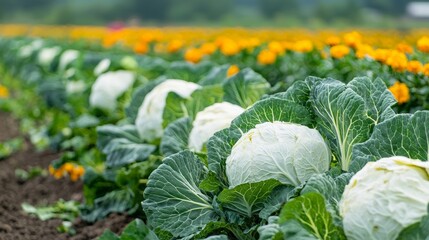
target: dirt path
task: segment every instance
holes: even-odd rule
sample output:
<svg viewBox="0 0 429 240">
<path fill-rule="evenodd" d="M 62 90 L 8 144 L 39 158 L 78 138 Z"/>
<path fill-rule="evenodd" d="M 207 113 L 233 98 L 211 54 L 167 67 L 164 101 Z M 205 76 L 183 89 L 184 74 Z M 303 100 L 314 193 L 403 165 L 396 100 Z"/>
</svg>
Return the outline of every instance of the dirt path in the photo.
<svg viewBox="0 0 429 240">
<path fill-rule="evenodd" d="M 75 224 L 77 234 L 73 236 L 58 233 L 56 228 L 62 222 L 58 220 L 41 221 L 22 212 L 20 204 L 24 202 L 37 205 L 52 203 L 61 198 L 67 200 L 82 200 L 82 186 L 81 182 L 74 183 L 68 180 L 56 180 L 51 177 L 37 177 L 21 184 L 15 176 L 15 169 L 19 168 L 26 169 L 31 166 L 38 166 L 46 168 L 52 160 L 58 158 L 59 154 L 51 152 L 36 152 L 29 143 L 25 143 L 25 149 L 4 160 L 0 160 L 0 240 L 24 240 L 56 239 L 54 240 L 69 239 L 79 240 L 88 239 L 93 239 L 102 234 L 105 228 L 109 228 L 115 232 L 119 232 L 132 218 L 122 215 L 112 215 L 107 218 L 92 225 L 82 222 L 78 220 Z M 19 136 L 18 122 L 6 113 L 0 112 L 0 141 L 2 141 Z"/>
</svg>

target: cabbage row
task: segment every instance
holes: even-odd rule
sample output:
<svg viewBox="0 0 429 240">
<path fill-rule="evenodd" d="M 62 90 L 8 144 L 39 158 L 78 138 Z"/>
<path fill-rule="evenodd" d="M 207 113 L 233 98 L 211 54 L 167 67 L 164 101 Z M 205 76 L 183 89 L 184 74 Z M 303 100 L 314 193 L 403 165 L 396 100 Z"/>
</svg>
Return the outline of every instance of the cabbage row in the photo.
<svg viewBox="0 0 429 240">
<path fill-rule="evenodd" d="M 429 111 L 397 114 L 394 109 L 395 100 L 381 78 L 357 77 L 347 82 L 327 78 L 309 77 L 294 82 L 284 91 L 279 92 L 261 75 L 247 67 L 232 75 L 228 74 L 229 65 L 217 65 L 212 62 L 204 62 L 196 65 L 144 56 L 136 57 L 120 51 L 105 52 L 95 46 L 77 45 L 70 51 L 71 45 L 24 39 L 18 41 L 4 40 L 0 42 L 0 52 L 5 56 L 2 63 L 7 72 L 24 81 L 14 83 L 16 88 L 31 89 L 29 95 L 18 96 L 18 102 L 3 106 L 22 118 L 32 119 L 28 132 L 36 146 L 42 139 L 65 154 L 54 163 L 55 168 L 73 160 L 85 166 L 84 189 L 85 201 L 81 208 L 81 217 L 88 221 L 95 221 L 113 212 L 127 212 L 143 219 L 132 223 L 121 237 L 107 231 L 100 239 L 128 239 L 129 234 L 144 239 L 423 239 L 429 236 L 428 204 L 429 200 Z M 38 96 L 43 103 L 36 114 L 21 112 L 18 105 L 29 96 Z"/>
</svg>

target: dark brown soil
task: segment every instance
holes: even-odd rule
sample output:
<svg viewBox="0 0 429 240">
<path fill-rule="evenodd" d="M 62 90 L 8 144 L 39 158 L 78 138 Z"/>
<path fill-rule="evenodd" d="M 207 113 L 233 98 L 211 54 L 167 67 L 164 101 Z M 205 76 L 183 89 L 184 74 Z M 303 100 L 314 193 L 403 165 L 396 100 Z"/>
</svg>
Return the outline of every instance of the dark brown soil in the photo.
<svg viewBox="0 0 429 240">
<path fill-rule="evenodd" d="M 41 221 L 34 217 L 26 215 L 21 209 L 21 203 L 28 203 L 36 205 L 47 204 L 53 203 L 61 198 L 67 200 L 82 200 L 82 182 L 73 182 L 64 179 L 56 180 L 51 177 L 37 177 L 21 184 L 15 176 L 15 169 L 19 168 L 24 169 L 36 166 L 47 168 L 52 160 L 58 158 L 59 154 L 47 151 L 39 153 L 27 142 L 23 150 L 4 160 L 0 160 L 0 240 L 37 240 L 44 239 L 48 240 L 53 239 L 57 240 L 66 239 L 80 240 L 96 238 L 102 234 L 106 228 L 118 233 L 133 219 L 131 217 L 123 215 L 111 215 L 107 218 L 92 225 L 78 220 L 74 224 L 77 233 L 73 236 L 59 233 L 56 229 L 62 221 L 59 220 Z M 18 122 L 6 113 L 0 112 L 0 141 L 2 141 L 19 136 Z"/>
</svg>

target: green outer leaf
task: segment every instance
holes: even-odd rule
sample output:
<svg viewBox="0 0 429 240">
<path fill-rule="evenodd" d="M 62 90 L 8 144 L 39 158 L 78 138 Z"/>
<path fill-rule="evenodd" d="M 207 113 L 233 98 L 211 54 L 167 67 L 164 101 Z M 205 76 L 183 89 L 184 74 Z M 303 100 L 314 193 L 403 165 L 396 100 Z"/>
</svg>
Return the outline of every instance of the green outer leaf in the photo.
<svg viewBox="0 0 429 240">
<path fill-rule="evenodd" d="M 348 85 L 350 88 L 360 95 L 364 99 L 366 108 L 369 116 L 374 122 L 376 124 L 385 120 L 395 115 L 394 111 L 390 108 L 397 102 L 392 94 L 387 88 L 384 82 L 379 78 L 378 78 L 373 81 L 367 77 L 359 77 L 353 79 Z"/>
<path fill-rule="evenodd" d="M 352 156 L 352 149 L 353 145 L 367 140 L 374 123 L 368 116 L 365 107 L 365 102 L 362 97 L 342 83 L 336 80 L 330 79 L 326 79 L 312 89 L 311 96 L 311 100 L 317 119 L 317 127 L 320 132 L 327 137 L 334 154 L 341 164 L 343 170 L 347 172 Z"/>
<path fill-rule="evenodd" d="M 356 172 L 360 170 L 368 161 L 376 161 L 384 157 L 399 156 L 403 156 L 414 159 L 418 159 L 426 162 L 429 158 L 429 111 L 418 111 L 412 115 L 408 114 L 400 114 L 375 126 L 374 130 L 370 138 L 365 142 L 354 146 L 353 151 L 353 161 L 350 170 Z"/>
<path fill-rule="evenodd" d="M 258 100 L 267 92 L 271 85 L 259 74 L 255 72 L 250 68 L 246 68 L 241 71 L 227 80 L 223 85 L 224 90 L 225 94 L 224 100 L 240 106 L 246 108 L 254 103 Z"/>
<path fill-rule="evenodd" d="M 105 196 L 95 199 L 94 206 L 88 209 L 83 209 L 81 217 L 84 221 L 93 222 L 99 219 L 103 218 L 109 214 L 115 212 L 125 212 L 135 207 L 133 201 L 134 197 L 134 193 L 131 191 L 126 189 L 124 190 L 118 190 L 109 192 Z"/>
<path fill-rule="evenodd" d="M 130 141 L 130 140 L 123 138 L 117 138 L 110 141 L 108 145 L 103 149 L 103 153 L 107 154 L 107 158 L 106 165 L 109 167 L 117 167 L 129 164 L 136 162 L 145 160 L 156 150 L 156 146 L 148 144 L 136 143 Z"/>
<path fill-rule="evenodd" d="M 183 98 L 171 91 L 167 96 L 166 100 L 166 104 L 163 115 L 163 128 L 167 127 L 171 123 L 180 118 L 184 117 L 188 117 L 192 120 L 195 119 L 197 113 L 201 111 L 207 107 L 215 103 L 222 102 L 223 92 L 220 86 L 213 85 L 215 86 L 208 86 L 198 89 L 193 92 L 189 98 Z"/>
<path fill-rule="evenodd" d="M 206 178 L 200 183 L 199 188 L 204 191 L 208 192 L 212 192 L 216 193 L 221 189 L 222 185 L 217 176 L 215 172 L 209 171 L 209 172 Z"/>
<path fill-rule="evenodd" d="M 180 79 L 192 82 L 197 82 L 200 80 L 201 76 L 203 76 L 208 72 L 209 72 L 213 65 L 213 63 L 206 61 L 201 62 L 197 64 L 194 64 L 183 61 L 177 61 L 171 63 L 165 74 L 168 78 L 173 79 Z"/>
<path fill-rule="evenodd" d="M 188 149 L 188 143 L 189 135 L 192 129 L 192 122 L 190 118 L 181 118 L 168 125 L 163 134 L 160 147 L 161 152 L 164 156 L 168 156 L 186 149 Z"/>
<path fill-rule="evenodd" d="M 96 132 L 97 130 L 97 147 L 101 150 L 105 148 L 110 141 L 117 138 L 124 138 L 136 143 L 142 143 L 142 140 L 140 138 L 136 128 L 135 125 L 128 125 L 120 126 L 112 125 L 108 124 L 110 125 L 105 125 L 97 127 Z"/>
<path fill-rule="evenodd" d="M 342 218 L 339 216 L 338 207 L 340 201 L 345 187 L 353 175 L 354 174 L 348 173 L 344 173 L 334 178 L 326 174 L 320 174 L 314 175 L 307 181 L 305 185 L 299 194 L 303 195 L 307 193 L 315 192 L 321 194 L 327 202 L 326 203 L 328 211 L 329 211 L 334 219 L 336 225 L 342 225 Z"/>
<path fill-rule="evenodd" d="M 155 233 L 148 228 L 144 223 L 143 221 L 139 219 L 135 219 L 135 220 L 128 224 L 123 231 L 120 237 L 115 234 L 109 230 L 106 230 L 103 234 L 98 240 L 158 240 L 158 238 Z"/>
<path fill-rule="evenodd" d="M 221 181 L 224 186 L 228 186 L 228 180 L 225 171 L 225 164 L 226 158 L 230 155 L 232 147 L 235 142 L 231 140 L 230 135 L 230 129 L 224 129 L 214 134 L 207 142 L 208 158 L 208 166 L 209 170 L 215 172 L 217 176 Z"/>
<path fill-rule="evenodd" d="M 255 183 L 247 183 L 239 185 L 231 189 L 224 189 L 219 195 L 217 199 L 221 204 L 224 208 L 232 210 L 237 212 L 245 216 L 250 218 L 255 213 L 261 210 L 264 206 L 264 202 L 269 196 L 273 189 L 281 184 L 278 180 L 272 179 L 267 180 Z"/>
<path fill-rule="evenodd" d="M 277 98 L 269 98 L 257 102 L 250 108 L 233 120 L 231 124 L 231 129 L 239 129 L 243 133 L 247 132 L 258 124 L 266 122 L 271 122 L 278 121 L 295 123 L 303 125 L 310 126 L 312 122 L 311 116 L 309 112 L 305 107 L 295 103 L 285 100 Z"/>
<path fill-rule="evenodd" d="M 211 203 L 211 199 L 201 191 L 198 187 L 201 182 L 207 175 L 207 170 L 199 158 L 189 151 L 183 151 L 165 158 L 163 163 L 150 175 L 144 194 L 145 200 L 143 203 L 143 208 L 147 216 L 150 225 L 172 233 L 174 237 L 184 237 L 196 233 L 205 227 L 206 224 L 219 218 L 216 214 Z"/>
<path fill-rule="evenodd" d="M 106 230 L 105 230 L 103 234 L 97 239 L 99 240 L 120 240 L 120 237 L 118 236 L 110 230 L 108 229 Z"/>
<path fill-rule="evenodd" d="M 289 221 L 293 220 L 298 221 L 300 226 L 317 238 L 325 240 L 330 239 L 345 239 L 344 233 L 341 229 L 334 225 L 333 220 L 330 214 L 326 209 L 324 197 L 318 193 L 312 192 L 298 197 L 286 203 L 281 212 L 279 222 L 281 226 Z"/>
<path fill-rule="evenodd" d="M 202 86 L 206 86 L 211 85 L 221 84 L 226 80 L 227 76 L 227 72 L 230 66 L 231 65 L 224 65 L 216 67 L 215 67 L 202 78 L 198 83 L 199 84 Z"/>
<path fill-rule="evenodd" d="M 121 236 L 121 240 L 158 240 L 158 238 L 155 233 L 150 230 L 144 223 L 141 219 L 137 219 L 132 222 L 126 226 L 126 227 L 123 231 Z"/>
<path fill-rule="evenodd" d="M 296 190 L 293 186 L 281 185 L 273 189 L 273 190 L 270 195 L 264 202 L 264 208 L 260 211 L 259 216 L 259 217 L 263 219 L 267 219 L 275 212 L 281 209 L 281 208 L 285 202 L 286 202 L 296 194 Z"/>
</svg>

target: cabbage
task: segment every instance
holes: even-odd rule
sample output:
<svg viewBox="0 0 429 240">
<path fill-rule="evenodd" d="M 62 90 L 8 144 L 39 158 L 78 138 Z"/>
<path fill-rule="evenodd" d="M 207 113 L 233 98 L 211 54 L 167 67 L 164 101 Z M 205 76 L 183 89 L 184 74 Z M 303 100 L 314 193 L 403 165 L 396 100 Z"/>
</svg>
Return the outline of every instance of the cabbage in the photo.
<svg viewBox="0 0 429 240">
<path fill-rule="evenodd" d="M 394 156 L 396 157 L 384 158 L 376 162 L 370 162 L 351 179 L 344 192 L 340 204 L 340 213 L 343 218 L 343 223 L 345 232 L 348 239 L 396 239 L 403 228 L 420 221 L 423 216 L 427 214 L 427 206 L 429 202 L 429 162 L 423 162 L 404 157 Z"/>
<path fill-rule="evenodd" d="M 90 106 L 110 111 L 112 111 L 116 108 L 117 104 L 117 98 L 122 95 L 125 91 L 131 87 L 135 79 L 135 76 L 133 72 L 125 71 L 117 71 L 113 72 L 108 72 L 103 74 L 98 77 L 92 87 L 90 98 Z"/>
<path fill-rule="evenodd" d="M 242 113 L 245 110 L 239 106 L 232 104 L 228 102 L 223 102 L 214 104 L 206 108 L 202 111 L 197 114 L 195 119 L 193 123 L 193 127 L 190 133 L 189 140 L 189 148 L 195 151 L 202 151 L 203 146 L 214 133 L 230 126 L 231 121 L 236 117 Z"/>
<path fill-rule="evenodd" d="M 164 108 L 166 104 L 166 100 L 168 93 L 173 92 L 184 98 L 189 97 L 192 93 L 192 92 L 201 87 L 199 85 L 191 82 L 187 82 L 183 80 L 170 79 L 163 82 L 157 86 L 150 92 L 144 98 L 143 102 L 139 108 L 137 117 L 135 122 L 138 132 L 142 139 L 150 142 L 161 137 L 163 133 L 163 116 Z"/>
<path fill-rule="evenodd" d="M 226 160 L 226 173 L 231 187 L 250 182 L 257 182 L 270 179 L 276 179 L 285 184 L 297 186 L 309 179 L 312 175 L 325 172 L 329 169 L 331 153 L 328 146 L 318 131 L 302 125 L 282 122 L 266 122 L 258 125 L 243 135 L 232 148 L 231 153 Z"/>
<path fill-rule="evenodd" d="M 103 73 L 106 72 L 111 64 L 111 63 L 110 59 L 106 58 L 102 60 L 101 60 L 94 69 L 93 73 L 94 73 L 95 76 L 98 76 Z"/>
<path fill-rule="evenodd" d="M 68 64 L 69 64 L 78 58 L 79 54 L 79 51 L 69 49 L 71 50 L 67 50 L 64 52 L 62 54 L 59 61 L 59 70 L 65 70 Z"/>
<path fill-rule="evenodd" d="M 30 57 L 33 52 L 39 49 L 43 46 L 43 40 L 39 39 L 33 41 L 27 45 L 23 46 L 19 49 L 18 56 L 22 58 L 26 58 Z"/>
<path fill-rule="evenodd" d="M 38 55 L 38 63 L 43 66 L 49 66 L 57 55 L 58 55 L 61 50 L 60 47 L 51 47 L 49 48 L 45 48 L 41 49 Z"/>
</svg>

